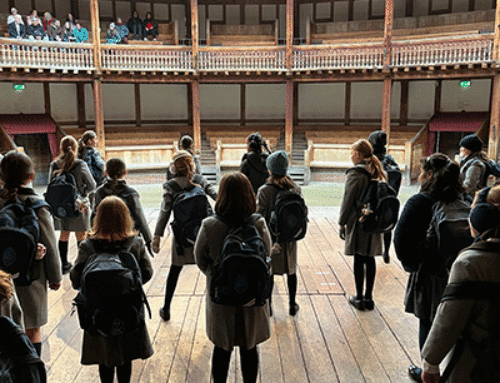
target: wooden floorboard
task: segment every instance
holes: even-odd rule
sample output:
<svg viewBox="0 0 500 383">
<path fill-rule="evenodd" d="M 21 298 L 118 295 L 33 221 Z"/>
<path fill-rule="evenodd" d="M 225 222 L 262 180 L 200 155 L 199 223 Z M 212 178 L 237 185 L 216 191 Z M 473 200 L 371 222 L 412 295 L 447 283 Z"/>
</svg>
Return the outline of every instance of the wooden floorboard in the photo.
<svg viewBox="0 0 500 383">
<path fill-rule="evenodd" d="M 286 277 L 276 276 L 273 297 L 273 316 L 271 322 L 271 338 L 259 346 L 260 366 L 258 383 L 303 383 L 412 382 L 405 372 L 410 363 L 419 363 L 418 340 L 418 321 L 413 315 L 405 313 L 403 303 L 407 276 L 392 251 L 389 265 L 377 258 L 377 274 L 374 295 L 376 305 L 373 311 L 358 312 L 349 305 L 347 299 L 355 290 L 352 269 L 352 258 L 343 254 L 344 243 L 338 236 L 338 208 L 311 208 L 308 235 L 299 244 L 298 269 L 298 302 L 301 309 L 295 317 L 288 315 L 288 294 Z M 156 273 L 145 288 L 152 311 L 152 318 L 146 321 L 155 352 L 151 359 L 134 361 L 132 382 L 210 382 L 211 356 L 214 347 L 205 335 L 205 277 L 194 264 L 183 268 L 172 304 L 170 321 L 165 323 L 159 317 L 158 312 L 163 303 L 166 278 L 169 272 L 171 239 L 166 229 L 160 253 L 151 259 Z M 72 315 L 72 301 L 76 293 L 71 287 L 69 277 L 65 276 L 60 291 L 49 293 L 49 323 L 43 327 L 43 357 L 48 371 L 48 381 L 52 383 L 99 383 L 97 366 L 81 366 L 80 361 L 82 335 L 76 314 Z M 238 349 L 232 355 L 228 383 L 242 383 Z M 146 216 L 153 232 L 158 209 L 147 209 Z M 76 240 L 71 236 L 69 258 L 73 262 L 77 254 Z"/>
</svg>

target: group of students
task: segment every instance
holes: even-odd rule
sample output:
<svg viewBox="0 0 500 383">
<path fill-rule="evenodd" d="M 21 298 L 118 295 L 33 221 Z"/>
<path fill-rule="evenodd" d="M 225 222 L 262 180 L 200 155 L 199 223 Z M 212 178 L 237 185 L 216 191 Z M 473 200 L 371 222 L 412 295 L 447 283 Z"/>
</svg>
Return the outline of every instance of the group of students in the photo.
<svg viewBox="0 0 500 383">
<path fill-rule="evenodd" d="M 129 35 L 131 34 L 133 40 L 140 40 L 144 39 L 146 41 L 150 36 L 154 41 L 158 35 L 158 24 L 150 11 L 146 13 L 144 20 L 141 19 L 137 10 L 134 10 L 131 17 L 126 24 L 122 23 L 122 18 L 117 18 L 116 22 L 111 22 L 105 36 L 107 43 L 113 44 L 124 43 L 128 43 Z"/>
<path fill-rule="evenodd" d="M 69 42 L 84 43 L 88 41 L 89 37 L 88 30 L 82 25 L 80 21 L 74 19 L 73 14 L 68 14 L 63 25 L 59 19 L 55 19 L 49 12 L 45 12 L 42 21 L 36 10 L 32 10 L 28 16 L 24 20 L 16 8 L 11 8 L 11 13 L 7 19 L 9 37 L 19 40 L 24 39 L 43 41 L 52 41 Z"/>
</svg>

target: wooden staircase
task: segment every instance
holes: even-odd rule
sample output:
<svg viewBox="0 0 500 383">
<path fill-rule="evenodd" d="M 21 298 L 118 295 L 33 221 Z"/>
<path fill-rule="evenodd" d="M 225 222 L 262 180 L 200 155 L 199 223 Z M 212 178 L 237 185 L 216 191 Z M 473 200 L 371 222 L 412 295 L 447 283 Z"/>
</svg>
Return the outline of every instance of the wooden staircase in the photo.
<svg viewBox="0 0 500 383">
<path fill-rule="evenodd" d="M 219 172 L 216 165 L 216 159 L 214 150 L 210 147 L 210 142 L 207 138 L 205 133 L 201 133 L 201 151 L 200 155 L 201 169 L 202 175 L 206 178 L 208 182 L 214 184 L 218 183 L 220 176 Z"/>
<path fill-rule="evenodd" d="M 305 155 L 305 151 L 307 148 L 307 143 L 305 133 L 294 133 L 293 138 L 293 144 L 291 158 L 291 165 L 289 169 L 289 175 L 296 184 L 301 185 L 306 185 L 309 183 L 308 170 L 305 166 L 304 161 Z M 276 146 L 276 150 L 285 150 L 285 139 L 284 134 L 282 134 Z"/>
</svg>

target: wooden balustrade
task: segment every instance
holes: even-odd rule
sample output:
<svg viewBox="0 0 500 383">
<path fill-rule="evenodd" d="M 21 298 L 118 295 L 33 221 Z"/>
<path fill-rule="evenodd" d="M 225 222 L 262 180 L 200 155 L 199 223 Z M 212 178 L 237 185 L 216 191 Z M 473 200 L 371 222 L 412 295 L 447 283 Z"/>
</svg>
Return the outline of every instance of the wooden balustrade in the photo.
<svg viewBox="0 0 500 383">
<path fill-rule="evenodd" d="M 0 67 L 16 67 L 39 69 L 72 70 L 95 70 L 93 60 L 93 46 L 89 44 L 83 44 L 59 42 L 32 41 L 26 40 L 18 40 L 7 38 L 0 38 Z"/>
<path fill-rule="evenodd" d="M 187 72 L 193 71 L 192 60 L 192 53 L 189 47 L 167 46 L 150 46 L 127 44 L 129 45 L 104 45 L 101 49 L 103 70 L 147 71 L 164 71 Z"/>
<path fill-rule="evenodd" d="M 199 71 L 226 71 L 230 72 L 239 71 L 283 71 L 285 67 L 285 49 L 281 47 L 268 47 L 263 46 L 259 47 L 232 47 L 228 48 L 224 47 L 204 47 L 199 49 Z"/>
<path fill-rule="evenodd" d="M 293 54 L 293 70 L 298 71 L 305 70 L 351 69 L 380 68 L 383 66 L 384 48 L 383 44 L 369 45 L 363 45 L 347 44 L 345 45 L 329 45 L 318 47 L 295 47 Z"/>
</svg>

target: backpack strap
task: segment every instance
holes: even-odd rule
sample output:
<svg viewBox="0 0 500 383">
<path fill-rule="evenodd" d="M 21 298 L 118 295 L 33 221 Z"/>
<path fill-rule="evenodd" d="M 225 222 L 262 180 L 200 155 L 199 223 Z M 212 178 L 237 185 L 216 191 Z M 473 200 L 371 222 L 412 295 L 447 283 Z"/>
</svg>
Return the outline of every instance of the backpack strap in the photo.
<svg viewBox="0 0 500 383">
<path fill-rule="evenodd" d="M 373 177 L 371 173 L 368 170 L 361 166 L 354 166 L 346 171 L 346 173 L 350 172 L 351 171 L 357 171 L 365 175 L 371 180 Z"/>
<path fill-rule="evenodd" d="M 231 228 L 233 228 L 245 225 L 254 225 L 255 223 L 261 216 L 260 214 L 256 213 L 253 214 L 244 221 L 241 225 L 237 225 L 229 221 L 224 217 L 216 213 L 215 215 L 214 213 L 214 217 L 225 224 Z"/>
</svg>

